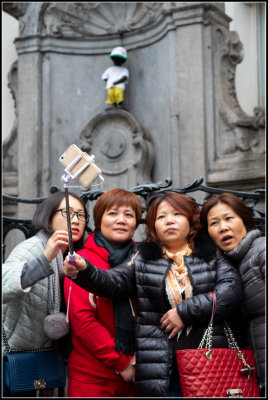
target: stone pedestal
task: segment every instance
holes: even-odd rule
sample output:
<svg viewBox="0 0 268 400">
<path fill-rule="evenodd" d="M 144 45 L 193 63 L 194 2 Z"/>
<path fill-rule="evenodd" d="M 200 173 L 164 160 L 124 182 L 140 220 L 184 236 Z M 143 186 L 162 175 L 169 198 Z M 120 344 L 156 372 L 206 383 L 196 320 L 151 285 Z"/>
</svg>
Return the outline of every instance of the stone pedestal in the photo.
<svg viewBox="0 0 268 400">
<path fill-rule="evenodd" d="M 61 186 L 62 167 L 57 158 L 72 144 L 82 145 L 96 156 L 96 164 L 100 163 L 104 170 L 105 178 L 105 189 L 118 186 L 128 189 L 142 181 L 163 181 L 167 176 L 172 178 L 174 187 L 184 186 L 203 175 L 208 185 L 226 187 L 233 186 L 237 189 L 264 187 L 265 156 L 264 149 L 264 110 L 257 106 L 253 116 L 245 115 L 237 102 L 234 83 L 237 64 L 242 61 L 242 45 L 236 33 L 229 31 L 229 18 L 223 13 L 223 3 L 184 2 L 152 3 L 5 3 L 4 9 L 18 18 L 20 29 L 15 43 L 18 55 L 17 94 L 16 103 L 18 118 L 17 138 L 9 146 L 18 146 L 17 170 L 18 174 L 18 195 L 24 197 L 47 195 L 51 184 Z M 130 73 L 130 81 L 126 88 L 125 99 L 127 109 L 116 112 L 105 111 L 106 90 L 101 77 L 104 70 L 112 64 L 109 55 L 112 47 L 123 45 L 128 51 L 127 67 Z M 24 205 L 20 212 L 26 217 L 32 216 L 32 211 Z"/>
</svg>

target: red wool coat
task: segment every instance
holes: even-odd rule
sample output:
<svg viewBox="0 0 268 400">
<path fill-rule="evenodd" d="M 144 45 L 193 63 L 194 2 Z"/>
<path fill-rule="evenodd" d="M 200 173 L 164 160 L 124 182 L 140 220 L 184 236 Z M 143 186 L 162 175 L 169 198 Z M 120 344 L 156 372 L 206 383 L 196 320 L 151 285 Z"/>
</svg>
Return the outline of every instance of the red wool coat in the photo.
<svg viewBox="0 0 268 400">
<path fill-rule="evenodd" d="M 131 360 L 131 356 L 127 356 L 123 353 L 118 354 L 115 348 L 115 334 L 113 304 L 112 299 L 98 297 L 76 285 L 75 281 L 65 277 L 64 284 L 64 292 L 66 304 L 68 304 L 68 298 L 70 286 L 71 290 L 69 305 L 69 318 L 71 325 L 71 333 L 73 349 L 68 359 L 69 371 L 69 375 L 75 379 L 87 383 L 97 382 L 99 378 L 103 379 L 124 381 L 119 373 L 127 367 Z M 102 247 L 98 247 L 94 240 L 94 232 L 88 238 L 83 249 L 76 253 L 87 258 L 91 263 L 99 268 L 106 270 L 110 269 L 108 262 L 108 251 Z"/>
</svg>

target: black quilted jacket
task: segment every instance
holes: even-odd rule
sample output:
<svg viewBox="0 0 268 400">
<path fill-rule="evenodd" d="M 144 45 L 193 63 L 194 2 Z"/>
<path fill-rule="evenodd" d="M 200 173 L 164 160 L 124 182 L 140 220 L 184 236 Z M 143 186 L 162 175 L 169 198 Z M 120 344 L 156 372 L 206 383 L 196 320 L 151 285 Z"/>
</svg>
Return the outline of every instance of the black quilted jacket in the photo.
<svg viewBox="0 0 268 400">
<path fill-rule="evenodd" d="M 248 322 L 248 335 L 251 347 L 254 351 L 259 384 L 265 387 L 265 311 L 265 277 L 266 259 L 265 261 L 266 249 L 265 239 L 260 231 L 256 229 L 249 232 L 235 249 L 227 253 L 227 257 L 237 264 L 242 280 L 244 289 L 242 308 Z"/>
<path fill-rule="evenodd" d="M 107 297 L 137 296 L 136 343 L 136 361 L 135 396 L 142 397 L 168 397 L 170 382 L 174 365 L 174 346 L 166 333 L 161 329 L 160 320 L 163 314 L 170 309 L 165 292 L 165 279 L 172 262 L 163 258 L 161 248 L 155 243 L 143 243 L 138 246 L 140 253 L 133 258 L 110 270 L 106 271 L 94 267 L 87 261 L 88 266 L 86 270 L 78 273 L 75 283 L 93 293 Z M 204 331 L 208 324 L 211 316 L 212 300 L 209 291 L 215 291 L 217 298 L 215 321 L 220 320 L 236 310 L 242 300 L 242 286 L 239 273 L 209 241 L 199 240 L 196 244 L 196 251 L 189 256 L 184 256 L 193 289 L 193 297 L 186 299 L 177 306 L 177 310 L 185 326 L 191 325 Z M 217 347 L 228 347 L 223 335 L 223 330 L 215 326 L 213 344 Z"/>
</svg>

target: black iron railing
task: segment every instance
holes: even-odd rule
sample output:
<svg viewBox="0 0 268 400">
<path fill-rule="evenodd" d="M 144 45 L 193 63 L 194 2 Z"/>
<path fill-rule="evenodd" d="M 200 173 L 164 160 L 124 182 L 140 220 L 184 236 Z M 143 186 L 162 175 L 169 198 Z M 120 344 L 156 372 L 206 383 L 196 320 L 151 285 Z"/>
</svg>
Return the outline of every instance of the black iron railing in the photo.
<svg viewBox="0 0 268 400">
<path fill-rule="evenodd" d="M 258 189 L 253 192 L 244 192 L 210 187 L 203 185 L 203 178 L 201 177 L 192 183 L 180 188 L 171 188 L 172 182 L 171 178 L 166 178 L 164 182 L 158 182 L 150 184 L 139 185 L 128 190 L 143 198 L 143 212 L 144 212 L 151 199 L 161 193 L 167 191 L 171 191 L 188 195 L 190 197 L 189 193 L 194 193 L 203 192 L 204 194 L 202 201 L 197 201 L 200 206 L 210 197 L 213 195 L 223 193 L 225 192 L 232 193 L 243 199 L 247 205 L 252 210 L 256 225 L 264 234 L 265 230 L 265 212 L 256 209 L 256 205 L 261 201 L 265 200 L 265 189 Z M 3 216 L 3 259 L 4 257 L 5 243 L 7 234 L 13 229 L 17 229 L 23 232 L 26 239 L 33 235 L 32 219 L 20 219 Z M 3 201 L 18 203 L 39 204 L 48 196 L 45 197 L 26 199 L 3 194 Z M 96 200 L 105 191 L 101 190 L 91 190 L 81 193 L 80 197 L 85 203 Z M 56 186 L 51 186 L 50 193 L 61 190 Z M 140 222 L 144 223 L 144 219 Z M 88 227 L 88 232 L 91 232 Z"/>
</svg>

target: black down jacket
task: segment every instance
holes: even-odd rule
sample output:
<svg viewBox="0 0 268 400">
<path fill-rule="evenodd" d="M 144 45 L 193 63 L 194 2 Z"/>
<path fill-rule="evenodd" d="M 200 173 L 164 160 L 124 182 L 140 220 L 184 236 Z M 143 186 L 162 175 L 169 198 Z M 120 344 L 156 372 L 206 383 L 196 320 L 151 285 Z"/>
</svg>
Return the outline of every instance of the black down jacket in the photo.
<svg viewBox="0 0 268 400">
<path fill-rule="evenodd" d="M 87 290 L 101 296 L 110 297 L 133 296 L 137 297 L 136 340 L 136 360 L 135 397 L 168 397 L 172 370 L 172 340 L 168 340 L 168 335 L 161 327 L 160 320 L 164 313 L 171 308 L 166 299 L 165 280 L 172 261 L 163 258 L 161 249 L 155 242 L 145 243 L 138 245 L 139 254 L 135 253 L 131 260 L 127 260 L 119 266 L 107 271 L 96 268 L 87 261 L 87 266 L 86 270 L 79 272 L 75 283 Z M 212 306 L 212 299 L 208 292 L 215 291 L 217 298 L 215 321 L 222 319 L 230 315 L 242 303 L 242 285 L 239 273 L 225 258 L 219 250 L 211 249 L 204 243 L 196 243 L 196 251 L 189 256 L 184 256 L 193 289 L 193 297 L 185 299 L 182 303 L 177 306 L 177 310 L 185 326 L 192 325 L 202 326 L 204 331 L 210 321 Z M 222 330 L 212 344 L 222 347 L 228 347 Z M 217 335 L 217 329 L 214 330 Z"/>
<path fill-rule="evenodd" d="M 259 385 L 265 387 L 265 255 L 266 241 L 259 230 L 255 229 L 247 233 L 247 234 L 236 248 L 226 254 L 228 258 L 235 262 L 239 270 L 242 279 L 244 290 L 244 299 L 242 305 L 242 309 L 248 321 L 248 333 L 250 344 L 254 352 Z"/>
</svg>

